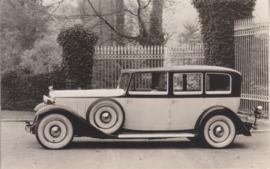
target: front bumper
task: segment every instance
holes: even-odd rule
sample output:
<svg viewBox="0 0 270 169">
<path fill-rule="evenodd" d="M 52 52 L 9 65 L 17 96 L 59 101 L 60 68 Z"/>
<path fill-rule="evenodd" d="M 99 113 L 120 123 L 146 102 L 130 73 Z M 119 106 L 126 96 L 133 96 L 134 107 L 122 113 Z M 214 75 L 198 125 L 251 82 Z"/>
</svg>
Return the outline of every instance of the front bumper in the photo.
<svg viewBox="0 0 270 169">
<path fill-rule="evenodd" d="M 25 131 L 32 134 L 35 134 L 35 129 L 34 131 L 35 128 L 33 124 L 30 124 L 30 122 L 26 122 Z"/>
</svg>

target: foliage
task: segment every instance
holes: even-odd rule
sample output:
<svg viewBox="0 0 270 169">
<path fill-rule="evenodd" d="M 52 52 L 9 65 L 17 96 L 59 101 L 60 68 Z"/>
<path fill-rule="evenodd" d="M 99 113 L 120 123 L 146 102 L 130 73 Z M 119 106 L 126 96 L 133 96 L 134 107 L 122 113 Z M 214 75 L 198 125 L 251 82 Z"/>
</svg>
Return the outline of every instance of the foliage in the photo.
<svg viewBox="0 0 270 169">
<path fill-rule="evenodd" d="M 196 23 L 189 22 L 185 22 L 184 24 L 183 22 L 184 30 L 178 37 L 178 42 L 181 44 L 179 45 L 184 44 L 194 44 L 201 43 L 202 41 L 200 25 Z"/>
<path fill-rule="evenodd" d="M 161 45 L 163 44 L 165 40 L 163 30 L 162 23 L 164 0 L 155 0 L 154 2 L 153 0 L 153 5 L 152 10 L 150 16 L 150 30 L 149 30 L 151 37 L 149 40 L 151 41 L 146 43 L 148 44 L 146 45 Z"/>
<path fill-rule="evenodd" d="M 1 34 L 1 47 L 0 45 L 1 53 L 1 61 L 0 59 L 1 67 L 1 72 L 4 70 L 8 69 L 12 69 L 14 70 L 18 69 L 19 64 L 20 60 L 20 56 L 22 52 L 22 48 L 20 44 L 16 41 L 17 33 L 18 32 L 13 32 L 3 31 Z"/>
<path fill-rule="evenodd" d="M 115 40 L 118 44 L 123 45 L 123 40 L 119 42 L 119 37 L 125 40 L 127 43 L 134 42 L 144 46 L 151 45 L 162 45 L 165 41 L 162 24 L 164 3 L 164 0 L 157 0 L 153 1 L 149 0 L 125 1 L 124 6 L 122 3 L 123 0 L 118 0 L 116 5 L 112 4 L 108 6 L 97 2 L 92 0 L 81 0 L 81 4 L 79 7 L 83 16 L 82 18 L 87 22 L 89 19 L 92 23 L 97 22 L 91 27 L 98 27 L 100 34 L 106 34 Z M 99 28 L 105 24 L 110 30 L 102 28 Z M 105 7 L 106 11 L 103 10 Z M 119 7 L 117 4 L 120 4 Z"/>
<path fill-rule="evenodd" d="M 213 0 L 206 1 L 198 0 L 193 0 L 193 4 L 199 12 L 200 21 L 202 28 L 202 36 L 205 49 L 205 60 L 206 64 L 211 65 L 217 65 L 234 68 L 235 64 L 234 61 L 235 57 L 234 42 L 234 20 L 239 19 L 250 17 L 252 16 L 252 11 L 254 10 L 255 2 L 257 0 L 243 0 L 233 1 L 227 0 L 223 1 Z"/>
<path fill-rule="evenodd" d="M 94 46 L 97 44 L 98 36 L 89 29 L 78 25 L 73 27 L 62 30 L 58 36 L 57 41 L 63 48 L 62 59 L 63 59 L 62 66 L 63 71 L 66 77 L 66 87 L 69 89 L 83 88 L 84 89 L 91 88 L 92 69 L 93 63 L 93 57 L 95 50 Z"/>
<path fill-rule="evenodd" d="M 48 36 L 50 35 L 46 36 L 42 39 L 36 41 L 33 48 L 29 50 L 25 50 L 22 55 L 21 58 L 21 62 L 20 64 L 21 68 L 25 70 L 25 72 L 29 72 L 31 74 L 42 74 L 54 71 L 58 69 L 60 69 L 62 60 L 61 55 L 61 47 L 57 44 L 55 36 Z"/>
<path fill-rule="evenodd" d="M 48 86 L 54 85 L 54 89 L 65 89 L 64 78 L 61 71 L 56 71 L 51 73 L 45 74 L 41 74 L 33 76 L 20 76 L 14 71 L 6 71 L 3 75 L 1 83 L 1 108 L 5 110 L 22 110 L 29 111 L 33 110 L 35 106 L 43 101 L 42 98 L 43 95 L 48 95 Z"/>
<path fill-rule="evenodd" d="M 46 32 L 47 28 L 47 20 L 46 16 L 48 15 L 47 11 L 43 5 L 41 0 L 3 0 L 1 3 L 1 32 L 6 29 L 7 30 L 11 32 L 17 32 L 17 36 L 16 39 L 17 41 L 23 49 L 30 49 L 33 45 L 36 39 L 38 39 L 43 36 L 43 33 Z"/>
</svg>

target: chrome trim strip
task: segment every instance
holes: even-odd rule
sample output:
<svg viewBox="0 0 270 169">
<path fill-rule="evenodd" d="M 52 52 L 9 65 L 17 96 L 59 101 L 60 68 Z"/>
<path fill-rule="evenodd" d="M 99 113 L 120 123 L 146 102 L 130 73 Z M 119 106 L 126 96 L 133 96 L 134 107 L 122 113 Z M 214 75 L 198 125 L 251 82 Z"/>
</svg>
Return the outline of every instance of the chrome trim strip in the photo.
<svg viewBox="0 0 270 169">
<path fill-rule="evenodd" d="M 120 134 L 119 133 L 118 138 L 169 138 L 186 137 L 195 137 L 195 134 L 187 133 L 149 133 L 147 134 Z"/>
</svg>

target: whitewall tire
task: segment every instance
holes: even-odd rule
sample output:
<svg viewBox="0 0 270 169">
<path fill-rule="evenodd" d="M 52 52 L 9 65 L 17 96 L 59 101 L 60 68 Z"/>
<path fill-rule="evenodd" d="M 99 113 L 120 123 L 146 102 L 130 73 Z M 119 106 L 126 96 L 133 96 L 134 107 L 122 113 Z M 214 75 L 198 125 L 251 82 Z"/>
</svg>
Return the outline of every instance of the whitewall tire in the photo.
<svg viewBox="0 0 270 169">
<path fill-rule="evenodd" d="M 74 135 L 73 134 L 73 128 L 72 124 L 68 118 L 63 115 L 59 114 L 50 114 L 38 121 L 36 128 L 36 137 L 38 141 L 43 147 L 51 149 L 59 149 L 64 147 L 68 145 L 72 140 Z"/>
<path fill-rule="evenodd" d="M 115 133 L 122 125 L 124 120 L 124 115 L 122 110 L 118 104 L 112 101 L 108 100 L 102 100 L 95 104 L 91 109 L 89 113 L 88 119 L 91 125 L 95 127 L 104 133 L 109 134 Z"/>
<path fill-rule="evenodd" d="M 231 144 L 234 140 L 236 135 L 236 131 L 235 126 L 233 122 L 229 117 L 222 115 L 217 115 L 208 119 L 204 126 L 203 130 L 203 134 L 205 142 L 210 146 L 216 148 L 222 148 L 226 147 Z"/>
</svg>

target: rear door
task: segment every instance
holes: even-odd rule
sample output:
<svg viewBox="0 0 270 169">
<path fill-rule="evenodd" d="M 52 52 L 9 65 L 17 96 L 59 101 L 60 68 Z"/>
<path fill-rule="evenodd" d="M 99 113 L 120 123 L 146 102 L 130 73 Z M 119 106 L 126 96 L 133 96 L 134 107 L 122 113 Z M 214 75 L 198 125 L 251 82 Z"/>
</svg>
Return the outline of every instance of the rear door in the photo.
<svg viewBox="0 0 270 169">
<path fill-rule="evenodd" d="M 195 73 L 176 73 L 178 72 L 172 74 L 173 82 L 172 96 L 170 99 L 170 105 L 171 109 L 170 116 L 171 121 L 170 130 L 185 130 L 194 129 L 194 128 L 196 121 L 200 115 L 203 111 L 204 98 L 203 97 L 203 74 L 194 72 Z"/>
</svg>

